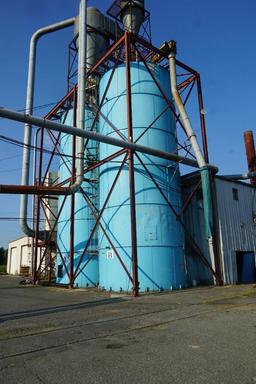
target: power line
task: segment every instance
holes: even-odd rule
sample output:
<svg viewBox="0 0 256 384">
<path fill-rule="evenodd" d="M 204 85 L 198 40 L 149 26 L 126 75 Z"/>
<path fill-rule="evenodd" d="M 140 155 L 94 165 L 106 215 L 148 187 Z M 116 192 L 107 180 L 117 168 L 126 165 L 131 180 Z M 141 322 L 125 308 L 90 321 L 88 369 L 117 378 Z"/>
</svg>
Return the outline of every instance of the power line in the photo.
<svg viewBox="0 0 256 384">
<path fill-rule="evenodd" d="M 17 158 L 22 156 L 20 153 L 19 155 L 9 156 L 10 157 L 0 158 L 1 163 L 3 161 L 5 161 L 10 160 L 14 158 Z"/>
<path fill-rule="evenodd" d="M 14 169 L 0 170 L 0 173 L 6 173 L 19 171 L 23 168 L 14 168 Z"/>
<path fill-rule="evenodd" d="M 46 104 L 38 105 L 34 107 L 33 106 L 33 110 L 38 110 L 50 107 L 51 106 L 53 106 L 57 104 L 59 102 L 57 101 L 49 103 Z M 28 109 L 24 108 L 20 109 L 17 109 L 17 112 L 28 112 Z M 0 117 L 0 120 L 4 119 L 6 119 L 2 117 L 1 119 Z"/>
<path fill-rule="evenodd" d="M 32 150 L 41 151 L 41 149 L 40 148 L 33 145 L 24 144 L 23 142 L 12 138 L 8 136 L 0 135 L 0 141 L 5 142 L 9 144 L 11 144 L 21 148 L 28 148 Z M 74 157 L 71 155 L 66 154 L 62 152 L 56 152 L 55 151 L 54 156 L 70 158 L 71 159 Z M 52 154 L 53 151 L 52 150 L 44 149 L 43 147 L 42 152 L 49 154 Z M 77 158 L 79 158 L 75 156 L 75 160 Z M 85 157 L 84 160 L 87 160 Z M 16 157 L 17 155 L 13 156 Z M 80 156 L 79 159 L 81 158 Z"/>
<path fill-rule="evenodd" d="M 18 147 L 24 148 L 25 147 L 31 149 L 35 149 L 38 151 L 42 150 L 40 148 L 33 145 L 24 144 L 23 142 L 4 135 L 0 135 L 0 141 L 6 142 L 6 143 L 14 145 Z M 55 156 L 61 156 L 65 157 L 72 158 L 72 155 L 70 155 L 62 153 L 55 153 Z M 42 149 L 43 152 L 48 154 L 52 154 L 52 151 L 47 149 Z"/>
<path fill-rule="evenodd" d="M 3 216 L 2 216 L 0 216 L 0 221 L 5 221 L 3 220 L 9 221 L 13 221 L 20 220 L 20 217 Z M 29 218 L 27 219 L 32 221 L 33 219 L 34 218 Z M 44 221 L 44 219 L 41 219 L 41 221 Z"/>
</svg>

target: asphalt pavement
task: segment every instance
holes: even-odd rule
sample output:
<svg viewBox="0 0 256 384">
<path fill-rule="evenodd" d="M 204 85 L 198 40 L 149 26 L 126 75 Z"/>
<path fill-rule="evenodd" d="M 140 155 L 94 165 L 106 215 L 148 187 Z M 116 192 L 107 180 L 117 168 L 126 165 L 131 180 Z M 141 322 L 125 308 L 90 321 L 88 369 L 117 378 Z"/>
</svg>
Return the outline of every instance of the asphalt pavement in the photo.
<svg viewBox="0 0 256 384">
<path fill-rule="evenodd" d="M 95 384 L 187 384 L 245 384 L 256 383 L 256 287 L 249 285 L 226 287 L 205 287 L 186 290 L 144 295 L 138 298 L 122 295 L 113 295 L 93 289 L 77 290 L 68 290 L 63 288 L 19 285 L 21 278 L 0 275 L 0 384 L 7 384 Z"/>
</svg>

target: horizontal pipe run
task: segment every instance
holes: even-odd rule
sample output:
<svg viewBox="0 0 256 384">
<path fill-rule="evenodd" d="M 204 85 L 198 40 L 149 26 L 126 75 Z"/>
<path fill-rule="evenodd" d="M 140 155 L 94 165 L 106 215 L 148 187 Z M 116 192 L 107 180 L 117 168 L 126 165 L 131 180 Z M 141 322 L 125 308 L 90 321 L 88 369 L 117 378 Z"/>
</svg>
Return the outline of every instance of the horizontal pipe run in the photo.
<svg viewBox="0 0 256 384">
<path fill-rule="evenodd" d="M 50 196 L 55 195 L 53 196 L 65 195 L 70 194 L 70 189 L 66 187 L 62 188 L 50 187 L 39 185 L 34 186 L 14 185 L 0 185 L 0 194 L 10 194 L 31 195 L 43 195 Z"/>
<path fill-rule="evenodd" d="M 31 124 L 35 126 L 47 128 L 55 131 L 73 135 L 96 141 L 131 150 L 134 152 L 144 153 L 150 155 L 165 159 L 170 161 L 177 162 L 193 167 L 197 168 L 199 167 L 197 161 L 186 157 L 152 148 L 129 142 L 104 135 L 94 132 L 88 131 L 84 131 L 78 128 L 77 128 L 38 117 L 32 116 L 12 110 L 0 107 L 0 117 L 5 118 L 12 120 Z M 216 173 L 218 172 L 218 168 L 215 166 L 207 163 L 206 167 Z"/>
</svg>

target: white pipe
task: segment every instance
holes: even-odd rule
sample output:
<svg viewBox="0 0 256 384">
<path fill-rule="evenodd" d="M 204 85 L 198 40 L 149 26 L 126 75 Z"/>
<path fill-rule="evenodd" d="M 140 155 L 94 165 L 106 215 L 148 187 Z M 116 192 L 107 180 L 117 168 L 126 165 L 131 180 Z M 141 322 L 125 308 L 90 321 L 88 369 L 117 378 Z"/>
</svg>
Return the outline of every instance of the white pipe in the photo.
<svg viewBox="0 0 256 384">
<path fill-rule="evenodd" d="M 169 54 L 170 79 L 171 81 L 171 89 L 173 97 L 179 112 L 187 135 L 195 154 L 198 164 L 201 169 L 207 165 L 200 149 L 195 132 L 194 132 L 188 116 L 177 88 L 176 65 L 176 54 L 174 50 L 173 52 Z"/>
<path fill-rule="evenodd" d="M 43 127 L 50 129 L 54 131 L 69 134 L 75 136 L 83 137 L 85 139 L 93 140 L 99 142 L 105 143 L 111 145 L 121 148 L 125 148 L 131 150 L 135 152 L 143 153 L 183 164 L 198 168 L 198 164 L 196 160 L 184 156 L 180 156 L 176 154 L 163 151 L 153 148 L 137 144 L 123 140 L 115 138 L 111 136 L 101 134 L 88 130 L 83 130 L 65 124 L 61 124 L 50 120 L 38 117 L 32 116 L 12 110 L 0 107 L 0 117 L 5 118 L 16 121 L 33 124 L 34 126 Z M 214 172 L 218 172 L 218 167 L 209 164 L 206 166 Z"/>
<path fill-rule="evenodd" d="M 210 181 L 208 164 L 206 162 L 202 153 L 195 133 L 193 129 L 190 121 L 177 88 L 176 61 L 176 44 L 174 41 L 172 47 L 169 57 L 170 80 L 171 82 L 171 90 L 173 97 L 181 118 L 185 130 L 188 138 L 193 149 L 201 172 L 202 186 L 204 206 L 205 225 L 206 235 L 208 243 L 208 247 L 212 266 L 213 270 L 216 271 L 215 259 L 213 241 L 213 209 L 212 202 Z M 216 282 L 215 278 L 213 282 Z"/>
<path fill-rule="evenodd" d="M 40 38 L 45 35 L 68 27 L 74 25 L 75 21 L 75 18 L 72 18 L 41 28 L 34 33 L 31 39 L 30 46 L 28 72 L 27 94 L 26 101 L 26 113 L 31 114 L 33 113 L 34 97 L 35 80 L 36 64 L 36 55 L 37 43 Z M 24 146 L 23 153 L 22 172 L 21 185 L 29 185 L 30 157 L 31 133 L 32 128 L 31 124 L 27 123 L 24 128 Z M 20 225 L 23 232 L 28 236 L 34 236 L 34 231 L 29 226 L 27 222 L 27 213 L 28 199 L 27 195 L 21 195 L 20 204 Z"/>
<path fill-rule="evenodd" d="M 78 63 L 78 78 L 77 111 L 77 125 L 79 129 L 85 130 L 85 108 L 86 86 L 86 67 L 87 29 L 87 0 L 80 0 L 79 23 L 79 40 Z M 81 137 L 76 137 L 76 178 L 75 182 L 71 187 L 71 193 L 74 193 L 79 190 L 79 188 L 83 181 L 84 167 L 84 139 Z"/>
</svg>

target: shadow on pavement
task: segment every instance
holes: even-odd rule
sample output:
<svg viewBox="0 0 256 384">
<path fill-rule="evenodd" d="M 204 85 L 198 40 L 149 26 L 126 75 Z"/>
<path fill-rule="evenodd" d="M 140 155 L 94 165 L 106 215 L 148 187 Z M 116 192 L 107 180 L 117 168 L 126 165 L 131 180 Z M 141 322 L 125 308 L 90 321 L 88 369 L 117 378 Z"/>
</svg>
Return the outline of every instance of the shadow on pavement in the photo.
<svg viewBox="0 0 256 384">
<path fill-rule="evenodd" d="M 0 323 L 5 321 L 33 317 L 40 316 L 48 314 L 63 312 L 89 308 L 117 303 L 124 302 L 125 300 L 121 298 L 110 298 L 106 299 L 98 300 L 84 303 L 72 304 L 61 306 L 57 306 L 49 308 L 43 308 L 25 311 L 16 312 L 12 313 L 8 313 L 0 315 Z"/>
</svg>

